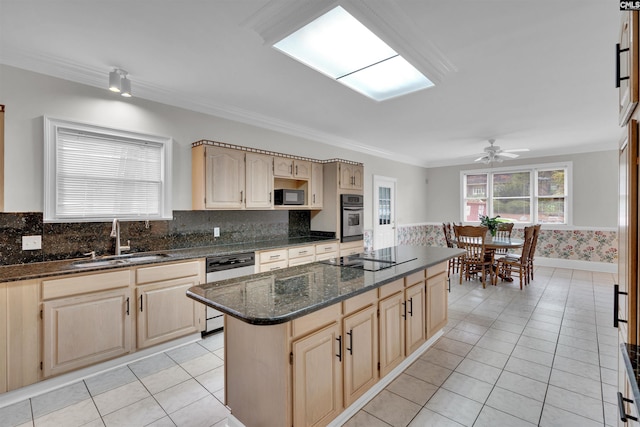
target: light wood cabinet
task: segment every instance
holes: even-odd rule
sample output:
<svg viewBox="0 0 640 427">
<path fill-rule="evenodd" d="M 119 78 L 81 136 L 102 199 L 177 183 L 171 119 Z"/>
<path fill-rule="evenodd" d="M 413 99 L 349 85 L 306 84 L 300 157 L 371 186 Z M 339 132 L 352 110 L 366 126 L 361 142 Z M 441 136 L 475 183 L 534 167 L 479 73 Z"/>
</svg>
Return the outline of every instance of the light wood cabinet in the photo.
<svg viewBox="0 0 640 427">
<path fill-rule="evenodd" d="M 308 161 L 289 158 L 278 157 L 274 157 L 273 170 L 274 176 L 284 178 L 307 179 L 311 179 L 311 168 L 312 162 Z"/>
<path fill-rule="evenodd" d="M 357 241 L 340 243 L 340 252 L 339 254 L 341 257 L 346 256 L 358 254 L 363 252 L 364 248 L 364 242 L 361 240 Z"/>
<path fill-rule="evenodd" d="M 339 187 L 344 190 L 355 190 L 362 191 L 363 189 L 364 172 L 362 166 L 344 163 L 339 163 Z"/>
<path fill-rule="evenodd" d="M 138 268 L 136 274 L 137 348 L 144 348 L 200 331 L 204 328 L 204 318 L 205 310 L 203 305 L 186 296 L 186 291 L 191 287 L 199 285 L 203 281 L 204 269 L 204 264 L 198 261 L 192 261 L 183 263 Z"/>
<path fill-rule="evenodd" d="M 345 317 L 343 321 L 344 353 L 344 407 L 348 406 L 356 400 L 378 381 L 378 348 L 377 307 L 373 305 L 360 311 Z"/>
<path fill-rule="evenodd" d="M 288 266 L 288 249 L 277 249 L 275 250 L 256 251 L 256 273 L 265 272 L 285 268 Z"/>
<path fill-rule="evenodd" d="M 43 374 L 45 378 L 87 366 L 129 353 L 132 348 L 131 332 L 132 328 L 130 281 L 129 269 L 123 269 L 101 273 L 75 275 L 42 281 L 43 341 Z"/>
<path fill-rule="evenodd" d="M 130 289 L 126 287 L 112 290 L 51 300 L 43 303 L 44 336 L 43 369 L 44 378 L 87 366 L 129 353 L 131 349 Z"/>
<path fill-rule="evenodd" d="M 245 208 L 259 208 L 266 209 L 273 208 L 273 187 L 274 183 L 273 176 L 273 157 L 267 155 L 251 153 L 246 153 L 246 179 L 245 186 L 246 195 Z"/>
<path fill-rule="evenodd" d="M 444 272 L 429 278 L 426 280 L 426 304 L 427 308 L 426 313 L 426 317 L 427 339 L 431 337 L 446 325 L 447 321 L 448 296 L 447 287 L 447 276 Z"/>
<path fill-rule="evenodd" d="M 293 426 L 323 426 L 338 415 L 343 409 L 342 400 L 343 380 L 342 367 L 343 349 L 341 343 L 341 333 L 338 321 L 292 343 L 293 377 Z"/>
<path fill-rule="evenodd" d="M 405 342 L 406 346 L 405 353 L 410 354 L 420 347 L 426 340 L 427 327 L 426 316 L 425 282 L 423 281 L 407 287 L 405 291 L 406 317 L 406 337 Z"/>
<path fill-rule="evenodd" d="M 324 187 L 323 184 L 323 164 L 315 162 L 311 164 L 311 169 L 310 190 L 309 199 L 308 203 L 312 209 L 319 209 L 323 208 L 324 197 L 323 196 Z"/>
<path fill-rule="evenodd" d="M 339 244 L 336 240 L 332 242 L 328 242 L 316 244 L 315 248 L 316 256 L 316 261 L 320 261 L 338 257 L 338 248 Z"/>
<path fill-rule="evenodd" d="M 192 149 L 192 205 L 194 210 L 201 209 L 240 209 L 244 207 L 245 189 L 245 153 L 241 151 L 213 146 L 199 146 Z"/>
<path fill-rule="evenodd" d="M 638 103 L 639 95 L 639 67 L 638 63 L 639 59 L 639 32 L 638 27 L 639 23 L 638 12 L 625 11 L 621 12 L 622 18 L 620 30 L 617 58 L 617 70 L 618 74 L 616 83 L 619 89 L 619 123 L 622 127 L 627 123 Z"/>
<path fill-rule="evenodd" d="M 400 290 L 394 294 L 379 301 L 379 326 L 380 346 L 379 350 L 380 372 L 381 377 L 386 375 L 394 368 L 401 363 L 405 356 L 405 318 L 406 314 L 405 309 L 404 293 Z"/>
<path fill-rule="evenodd" d="M 40 377 L 40 318 L 39 314 L 40 282 L 36 280 L 10 282 L 0 284 L 0 392 L 10 391 L 37 382 Z"/>
</svg>

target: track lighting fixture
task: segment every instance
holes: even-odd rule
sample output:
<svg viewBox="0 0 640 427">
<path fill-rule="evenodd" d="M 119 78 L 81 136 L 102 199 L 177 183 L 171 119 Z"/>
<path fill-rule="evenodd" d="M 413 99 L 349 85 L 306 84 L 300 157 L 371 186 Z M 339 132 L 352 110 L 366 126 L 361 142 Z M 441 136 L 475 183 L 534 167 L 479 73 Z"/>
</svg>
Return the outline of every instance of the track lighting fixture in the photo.
<svg viewBox="0 0 640 427">
<path fill-rule="evenodd" d="M 124 97 L 131 97 L 131 81 L 127 77 L 128 73 L 124 70 L 118 68 L 114 68 L 114 70 L 109 73 L 109 90 L 114 92 L 119 93 Z"/>
</svg>

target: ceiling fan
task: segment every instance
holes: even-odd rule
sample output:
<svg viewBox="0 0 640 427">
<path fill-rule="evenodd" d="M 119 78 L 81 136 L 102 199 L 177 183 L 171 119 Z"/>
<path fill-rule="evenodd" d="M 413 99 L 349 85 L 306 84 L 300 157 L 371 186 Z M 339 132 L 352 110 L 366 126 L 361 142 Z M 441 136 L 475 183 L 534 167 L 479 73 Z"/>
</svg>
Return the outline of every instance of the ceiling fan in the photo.
<svg viewBox="0 0 640 427">
<path fill-rule="evenodd" d="M 503 150 L 498 146 L 494 145 L 496 139 L 488 139 L 490 146 L 484 148 L 484 153 L 474 161 L 477 162 L 482 162 L 488 164 L 495 162 L 499 163 L 505 160 L 514 159 L 520 156 L 513 153 L 520 152 L 527 152 L 530 150 L 526 148 L 522 149 Z"/>
</svg>

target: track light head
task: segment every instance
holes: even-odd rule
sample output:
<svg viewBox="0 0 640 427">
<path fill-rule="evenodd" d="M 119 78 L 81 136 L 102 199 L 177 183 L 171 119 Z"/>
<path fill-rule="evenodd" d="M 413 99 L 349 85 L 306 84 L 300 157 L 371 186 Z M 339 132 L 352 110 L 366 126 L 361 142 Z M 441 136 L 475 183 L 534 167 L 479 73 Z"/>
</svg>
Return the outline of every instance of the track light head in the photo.
<svg viewBox="0 0 640 427">
<path fill-rule="evenodd" d="M 131 97 L 131 81 L 127 77 L 128 74 L 127 71 L 118 68 L 114 68 L 114 70 L 109 73 L 109 90 L 114 92 L 119 93 L 124 97 Z"/>
</svg>

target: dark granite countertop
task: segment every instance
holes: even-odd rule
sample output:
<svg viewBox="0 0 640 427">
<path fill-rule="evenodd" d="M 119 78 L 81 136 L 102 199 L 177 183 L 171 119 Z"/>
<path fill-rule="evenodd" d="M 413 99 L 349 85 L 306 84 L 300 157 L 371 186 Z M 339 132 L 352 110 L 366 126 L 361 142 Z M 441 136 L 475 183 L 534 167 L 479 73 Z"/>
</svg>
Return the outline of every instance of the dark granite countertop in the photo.
<svg viewBox="0 0 640 427">
<path fill-rule="evenodd" d="M 374 272 L 317 262 L 270 272 L 251 275 L 192 287 L 186 292 L 189 297 L 248 323 L 258 325 L 272 325 L 286 322 L 368 291 L 418 271 L 441 263 L 449 259 L 462 254 L 462 250 L 443 247 L 397 246 L 395 249 L 398 259 L 416 259 Z"/>
<path fill-rule="evenodd" d="M 0 266 L 0 282 L 5 282 L 43 278 L 53 276 L 92 272 L 117 268 L 126 268 L 135 266 L 200 258 L 216 255 L 224 255 L 245 252 L 274 249 L 291 246 L 318 243 L 325 241 L 336 241 L 336 238 L 326 238 L 314 236 L 252 242 L 170 250 L 158 252 L 169 255 L 160 259 L 124 264 L 93 266 L 74 267 L 73 263 L 82 260 L 87 260 L 88 258 L 73 259 L 61 261 L 41 262 L 4 266 Z M 135 255 L 149 255 L 156 254 L 156 252 L 136 253 Z"/>
<path fill-rule="evenodd" d="M 640 347 L 633 344 L 620 343 L 620 348 L 633 394 L 633 397 L 627 396 L 623 396 L 628 399 L 632 399 L 635 403 L 638 413 L 640 413 L 640 391 L 638 385 L 640 378 Z"/>
</svg>

